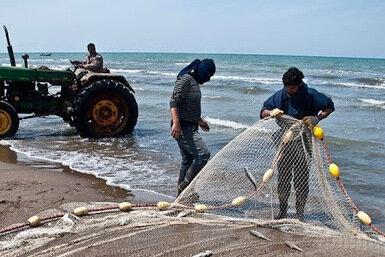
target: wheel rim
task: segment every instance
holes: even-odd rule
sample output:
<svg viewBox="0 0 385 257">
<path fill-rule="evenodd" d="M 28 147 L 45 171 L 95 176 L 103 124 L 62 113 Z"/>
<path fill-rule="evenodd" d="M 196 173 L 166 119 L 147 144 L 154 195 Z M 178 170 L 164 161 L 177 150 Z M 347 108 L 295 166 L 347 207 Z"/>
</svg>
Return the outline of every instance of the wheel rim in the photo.
<svg viewBox="0 0 385 257">
<path fill-rule="evenodd" d="M 96 124 L 100 126 L 110 126 L 117 122 L 118 120 L 118 106 L 113 102 L 109 100 L 100 100 L 93 105 L 92 110 L 92 117 Z"/>
<path fill-rule="evenodd" d="M 105 92 L 95 97 L 94 101 L 91 103 L 88 114 L 89 119 L 88 124 L 89 129 L 96 135 L 107 136 L 113 135 L 120 132 L 125 126 L 128 120 L 129 110 L 127 104 L 121 96 L 117 94 Z"/>
<path fill-rule="evenodd" d="M 10 129 L 12 125 L 12 121 L 11 117 L 9 113 L 3 110 L 0 110 L 0 135 L 6 134 Z"/>
</svg>

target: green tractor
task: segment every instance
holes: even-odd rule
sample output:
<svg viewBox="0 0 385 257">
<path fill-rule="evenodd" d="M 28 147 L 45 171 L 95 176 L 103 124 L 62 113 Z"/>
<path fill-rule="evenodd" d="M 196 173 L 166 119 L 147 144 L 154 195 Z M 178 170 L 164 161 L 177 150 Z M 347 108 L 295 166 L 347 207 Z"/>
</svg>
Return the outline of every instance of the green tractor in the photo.
<svg viewBox="0 0 385 257">
<path fill-rule="evenodd" d="M 24 67 L 16 67 L 14 55 L 10 42 L 7 28 L 3 26 L 6 36 L 11 67 L 0 67 L 0 139 L 14 136 L 18 129 L 20 120 L 29 118 L 56 115 L 62 117 L 64 121 L 75 127 L 81 136 L 94 138 L 107 137 L 115 137 L 131 133 L 136 125 L 138 114 L 138 107 L 134 95 L 134 91 L 123 75 L 110 74 L 108 70 L 103 73 L 96 73 L 75 67 L 66 71 L 52 70 L 43 66 L 39 68 L 28 68 L 28 54 L 23 55 Z M 56 89 L 56 92 L 49 92 L 49 88 Z M 19 113 L 28 114 L 19 117 Z"/>
</svg>

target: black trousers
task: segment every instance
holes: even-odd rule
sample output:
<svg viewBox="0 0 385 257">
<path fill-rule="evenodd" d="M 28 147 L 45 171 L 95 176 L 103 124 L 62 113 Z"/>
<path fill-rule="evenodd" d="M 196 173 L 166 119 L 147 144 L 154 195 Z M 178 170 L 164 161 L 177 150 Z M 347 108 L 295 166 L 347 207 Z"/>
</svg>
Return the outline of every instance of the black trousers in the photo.
<svg viewBox="0 0 385 257">
<path fill-rule="evenodd" d="M 304 211 L 309 191 L 309 162 L 311 155 L 311 140 L 306 133 L 298 138 L 283 146 L 280 157 L 277 163 L 278 175 L 278 188 L 277 188 L 280 207 L 280 218 L 285 218 L 287 214 L 288 204 L 288 200 L 290 196 L 291 188 L 291 182 L 293 179 L 296 198 L 296 209 L 298 218 L 303 219 Z"/>
</svg>

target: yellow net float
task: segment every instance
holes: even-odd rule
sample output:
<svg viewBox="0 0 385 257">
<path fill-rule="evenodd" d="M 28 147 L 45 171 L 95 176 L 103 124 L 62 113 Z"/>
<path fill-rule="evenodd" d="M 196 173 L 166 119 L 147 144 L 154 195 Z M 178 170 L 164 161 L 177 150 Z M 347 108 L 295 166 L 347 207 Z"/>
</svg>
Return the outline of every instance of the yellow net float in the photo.
<svg viewBox="0 0 385 257">
<path fill-rule="evenodd" d="M 294 134 L 292 130 L 288 130 L 284 133 L 283 142 L 285 144 L 289 143 L 293 138 L 294 136 Z"/>
<path fill-rule="evenodd" d="M 315 137 L 321 140 L 324 138 L 324 132 L 322 128 L 320 126 L 316 125 L 313 129 L 313 133 Z"/>
<path fill-rule="evenodd" d="M 118 204 L 119 209 L 122 211 L 128 211 L 132 210 L 133 206 L 131 203 L 127 202 L 122 202 Z"/>
<path fill-rule="evenodd" d="M 208 210 L 207 209 L 208 207 L 206 205 L 202 204 L 198 204 L 194 206 L 195 211 L 199 213 L 203 213 Z"/>
<path fill-rule="evenodd" d="M 77 216 L 79 217 L 84 216 L 88 214 L 88 208 L 84 207 L 78 207 L 74 209 L 73 213 Z"/>
<path fill-rule="evenodd" d="M 340 174 L 340 172 L 339 168 L 336 164 L 332 163 L 329 166 L 329 172 L 331 175 L 332 176 L 335 178 L 339 178 Z"/>
<path fill-rule="evenodd" d="M 157 208 L 162 211 L 165 210 L 166 210 L 170 207 L 170 203 L 165 201 L 161 201 L 157 203 Z"/>
<path fill-rule="evenodd" d="M 246 201 L 248 199 L 244 196 L 239 196 L 241 197 L 238 197 L 234 199 L 233 198 L 232 205 L 237 206 L 243 205 Z"/>
<path fill-rule="evenodd" d="M 357 214 L 357 216 L 362 223 L 366 225 L 370 225 L 372 222 L 372 221 L 369 215 L 362 211 L 359 211 Z"/>
<path fill-rule="evenodd" d="M 35 215 L 35 216 L 30 217 L 27 221 L 28 221 L 29 226 L 34 227 L 40 226 L 41 222 L 41 221 L 40 217 L 39 217 Z"/>
<path fill-rule="evenodd" d="M 264 183 L 268 183 L 271 179 L 273 175 L 273 169 L 268 169 L 264 174 L 262 179 Z"/>
</svg>

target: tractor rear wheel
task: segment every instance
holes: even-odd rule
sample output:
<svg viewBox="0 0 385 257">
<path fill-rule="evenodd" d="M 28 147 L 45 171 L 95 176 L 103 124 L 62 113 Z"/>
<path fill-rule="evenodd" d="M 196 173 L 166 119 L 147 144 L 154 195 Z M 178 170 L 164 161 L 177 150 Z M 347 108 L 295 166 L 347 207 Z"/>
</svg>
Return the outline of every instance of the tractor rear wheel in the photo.
<svg viewBox="0 0 385 257">
<path fill-rule="evenodd" d="M 19 118 L 17 112 L 13 106 L 8 103 L 4 101 L 0 101 L 0 139 L 5 138 L 11 137 L 15 135 L 18 129 L 19 125 Z"/>
<path fill-rule="evenodd" d="M 113 80 L 100 80 L 92 83 L 83 89 L 81 91 L 77 96 L 74 105 L 74 125 L 81 137 L 87 137 L 97 138 L 104 137 L 115 137 L 127 134 L 132 132 L 137 121 L 138 113 L 138 109 L 136 101 L 133 95 L 129 89 L 121 83 Z"/>
</svg>

